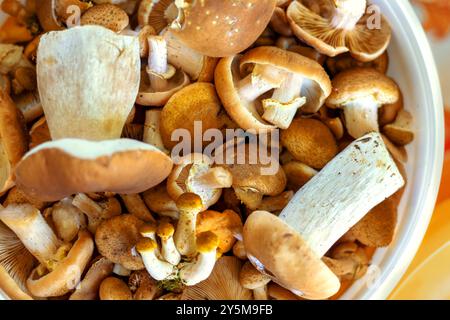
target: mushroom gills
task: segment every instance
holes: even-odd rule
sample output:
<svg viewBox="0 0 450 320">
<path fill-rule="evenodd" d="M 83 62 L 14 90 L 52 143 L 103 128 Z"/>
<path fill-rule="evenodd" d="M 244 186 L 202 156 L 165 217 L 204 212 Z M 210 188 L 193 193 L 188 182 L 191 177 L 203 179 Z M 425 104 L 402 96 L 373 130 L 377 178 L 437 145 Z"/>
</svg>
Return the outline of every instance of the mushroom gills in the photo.
<svg viewBox="0 0 450 320">
<path fill-rule="evenodd" d="M 334 28 L 339 29 L 351 30 L 355 27 L 357 23 L 365 13 L 366 9 L 366 0 L 334 0 L 335 4 L 334 9 L 334 13 L 331 22 L 331 24 Z"/>
</svg>

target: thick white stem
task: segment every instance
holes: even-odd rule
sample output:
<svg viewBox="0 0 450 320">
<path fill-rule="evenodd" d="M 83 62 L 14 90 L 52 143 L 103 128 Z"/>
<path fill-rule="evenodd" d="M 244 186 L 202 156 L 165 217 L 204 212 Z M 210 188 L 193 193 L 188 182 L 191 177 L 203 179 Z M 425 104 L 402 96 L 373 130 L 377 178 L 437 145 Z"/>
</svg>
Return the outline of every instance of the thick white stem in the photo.
<svg viewBox="0 0 450 320">
<path fill-rule="evenodd" d="M 171 275 L 173 271 L 173 265 L 167 262 L 159 260 L 156 255 L 154 251 L 151 252 L 148 251 L 140 253 L 147 271 L 148 271 L 151 277 L 158 281 L 162 281 Z"/>
<path fill-rule="evenodd" d="M 161 252 L 164 259 L 171 264 L 175 266 L 178 265 L 181 259 L 181 256 L 176 247 L 174 241 L 172 237 L 167 238 L 169 239 L 161 239 L 161 245 L 162 247 Z"/>
<path fill-rule="evenodd" d="M 267 285 L 264 285 L 264 286 L 254 289 L 253 288 L 253 292 L 254 300 L 268 300 L 268 296 Z"/>
<path fill-rule="evenodd" d="M 339 29 L 352 30 L 364 14 L 366 9 L 366 0 L 335 0 L 336 7 L 334 11 L 332 20 L 331 24 L 334 28 Z"/>
<path fill-rule="evenodd" d="M 339 238 L 370 211 L 374 207 L 393 194 L 404 185 L 404 181 L 395 163 L 389 154 L 379 133 L 371 133 L 352 143 L 325 167 L 302 188 L 298 191 L 280 215 L 280 218 L 296 230 L 315 252 L 319 256 L 323 256 Z"/>
<path fill-rule="evenodd" d="M 210 275 L 214 267 L 216 260 L 216 250 L 204 253 L 199 253 L 197 260 L 191 263 L 184 265 L 180 271 L 180 277 L 183 282 L 188 286 L 192 286 L 197 284 L 202 281 L 207 279 Z"/>
<path fill-rule="evenodd" d="M 167 57 L 168 57 L 166 41 L 162 37 L 156 36 L 148 36 L 149 52 L 147 72 L 148 73 L 151 86 L 156 92 L 161 92 L 166 90 L 167 86 L 167 81 L 164 76 L 168 72 L 168 68 Z"/>
<path fill-rule="evenodd" d="M 351 136 L 356 139 L 370 132 L 379 131 L 378 118 L 378 109 L 380 106 L 374 99 L 369 97 L 369 98 L 360 99 L 347 103 L 344 107 L 344 113 L 346 125 L 348 131 Z"/>
<path fill-rule="evenodd" d="M 185 256 L 193 256 L 196 252 L 196 224 L 197 212 L 184 212 L 180 212 L 180 216 L 174 236 L 175 245 L 179 253 Z"/>
<path fill-rule="evenodd" d="M 146 112 L 146 117 L 144 127 L 144 132 L 143 141 L 156 147 L 162 151 L 168 153 L 164 146 L 160 132 L 160 122 L 161 110 L 157 110 L 153 109 Z"/>
</svg>

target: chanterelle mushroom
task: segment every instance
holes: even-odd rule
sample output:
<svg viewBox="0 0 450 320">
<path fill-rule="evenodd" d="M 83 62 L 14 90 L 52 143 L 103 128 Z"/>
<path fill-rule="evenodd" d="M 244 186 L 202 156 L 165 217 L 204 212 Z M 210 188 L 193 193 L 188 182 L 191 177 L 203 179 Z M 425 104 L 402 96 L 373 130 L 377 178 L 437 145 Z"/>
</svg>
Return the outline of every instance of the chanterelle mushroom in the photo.
<svg viewBox="0 0 450 320">
<path fill-rule="evenodd" d="M 32 271 L 27 280 L 27 288 L 33 296 L 44 297 L 61 296 L 73 289 L 81 279 L 82 274 L 92 255 L 94 249 L 94 245 L 91 235 L 86 231 L 80 231 L 77 239 L 73 245 L 69 243 L 64 243 L 56 236 L 39 211 L 31 206 L 26 204 L 16 205 L 12 205 L 0 210 L 0 218 L 8 227 L 12 229 L 21 240 L 25 246 L 38 260 L 41 265 Z"/>
<path fill-rule="evenodd" d="M 299 54 L 274 47 L 258 47 L 240 56 L 224 58 L 219 62 L 215 72 L 215 82 L 218 93 L 230 117 L 244 129 L 251 129 L 263 131 L 270 130 L 276 127 L 287 129 L 301 106 L 303 112 L 313 113 L 317 111 L 331 92 L 331 82 L 323 67 L 316 62 Z M 270 98 L 259 98 L 274 89 Z M 262 104 L 263 114 L 258 112 L 260 102 Z M 248 75 L 244 72 L 253 66 L 253 70 Z"/>
<path fill-rule="evenodd" d="M 158 32 L 167 27 L 189 47 L 207 56 L 216 57 L 230 56 L 246 49 L 255 41 L 264 30 L 269 22 L 276 5 L 276 0 L 258 0 L 226 1 L 204 0 L 200 1 L 170 0 L 143 0 L 140 5 L 138 13 L 138 19 L 141 26 L 148 24 L 152 25 Z"/>
<path fill-rule="evenodd" d="M 258 270 L 267 274 L 276 282 L 300 296 L 311 299 L 321 299 L 329 297 L 336 293 L 340 286 L 339 280 L 320 259 L 338 239 L 363 217 L 371 209 L 402 187 L 404 181 L 378 133 L 371 133 L 355 141 L 351 144 L 296 193 L 294 197 L 278 218 L 270 213 L 262 211 L 251 213 L 244 226 L 243 238 L 249 259 Z"/>
<path fill-rule="evenodd" d="M 375 59 L 383 53 L 389 44 L 391 36 L 391 30 L 389 24 L 383 16 L 380 16 L 379 25 L 375 27 L 370 26 L 370 14 L 366 12 L 366 0 L 302 0 L 298 1 L 293 1 L 288 8 L 287 13 L 287 17 L 290 22 L 294 34 L 300 39 L 313 47 L 320 52 L 329 56 L 335 56 L 348 51 L 356 58 L 362 61 L 370 61 Z"/>
<path fill-rule="evenodd" d="M 342 72 L 334 77 L 332 82 L 333 86 L 333 90 L 326 102 L 327 106 L 333 108 L 343 108 L 347 130 L 352 137 L 358 138 L 371 131 L 379 131 L 378 118 L 378 109 L 384 104 L 390 104 L 396 102 L 399 98 L 399 89 L 396 83 L 390 78 L 372 68 L 354 68 Z"/>
</svg>

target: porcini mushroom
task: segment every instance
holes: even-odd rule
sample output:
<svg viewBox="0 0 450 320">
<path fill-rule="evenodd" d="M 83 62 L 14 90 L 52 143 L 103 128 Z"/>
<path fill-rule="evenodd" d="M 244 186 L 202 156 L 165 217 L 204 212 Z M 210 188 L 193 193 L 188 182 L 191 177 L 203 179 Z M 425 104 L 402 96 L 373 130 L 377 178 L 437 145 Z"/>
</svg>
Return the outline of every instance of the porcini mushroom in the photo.
<svg viewBox="0 0 450 320">
<path fill-rule="evenodd" d="M 97 192 L 109 191 L 124 194 L 140 193 L 162 182 L 169 174 L 172 168 L 172 160 L 164 153 L 152 146 L 135 140 L 127 139 L 110 140 L 99 142 L 93 142 L 77 139 L 61 139 L 39 145 L 26 154 L 16 168 L 16 183 L 24 192 L 41 200 L 52 201 L 58 200 L 76 193 Z"/>
<path fill-rule="evenodd" d="M 176 165 L 167 179 L 167 190 L 170 196 L 175 200 L 184 193 L 189 192 L 195 193 L 201 198 L 203 205 L 203 211 L 216 203 L 219 199 L 222 193 L 222 189 L 231 187 L 232 183 L 232 174 L 225 167 L 213 167 L 213 163 L 212 159 L 205 155 L 200 153 L 193 153 L 178 160 Z"/>
<path fill-rule="evenodd" d="M 319 120 L 309 118 L 305 119 L 301 118 L 296 118 L 288 129 L 282 131 L 280 136 L 281 144 L 291 153 L 295 160 L 299 161 L 315 169 L 321 169 L 338 153 L 338 149 L 335 137 L 329 128 Z"/>
<path fill-rule="evenodd" d="M 385 125 L 382 130 L 384 135 L 391 141 L 396 144 L 402 146 L 406 145 L 412 142 L 414 138 L 414 133 L 412 130 L 412 120 L 413 120 L 412 116 L 408 111 L 404 110 L 400 110 L 398 113 L 396 118 L 394 122 L 389 124 Z"/>
<path fill-rule="evenodd" d="M 287 10 L 287 16 L 294 34 L 300 39 L 313 47 L 320 52 L 332 57 L 348 51 L 357 59 L 363 61 L 370 61 L 375 59 L 383 53 L 389 44 L 391 37 L 391 29 L 389 24 L 382 15 L 379 19 L 379 25 L 376 27 L 370 27 L 370 14 L 366 12 L 366 0 L 346 0 L 318 1 L 303 0 L 291 2 Z"/>
<path fill-rule="evenodd" d="M 158 247 L 157 243 L 153 240 L 149 238 L 143 238 L 136 244 L 136 249 L 141 256 L 144 263 L 146 269 L 151 276 L 153 278 L 158 281 L 161 281 L 169 277 L 174 271 L 174 266 L 168 262 L 160 260 L 157 256 L 156 251 Z"/>
<path fill-rule="evenodd" d="M 217 255 L 217 249 L 219 242 L 219 238 L 212 232 L 209 231 L 198 234 L 197 237 L 196 244 L 198 253 L 194 261 L 184 263 L 179 270 L 179 275 L 182 282 L 188 286 L 193 286 L 208 278 L 214 267 Z"/>
<path fill-rule="evenodd" d="M 173 265 L 178 265 L 181 260 L 181 256 L 176 247 L 174 242 L 173 237 L 175 230 L 174 226 L 170 222 L 166 221 L 161 221 L 158 226 L 156 233 L 161 240 L 161 254 L 165 260 Z"/>
<path fill-rule="evenodd" d="M 168 58 L 167 45 L 166 40 L 160 36 L 149 35 L 148 38 L 149 49 L 148 62 L 145 72 L 142 73 L 139 94 L 136 100 L 137 104 L 148 106 L 164 106 L 170 98 L 172 96 L 184 87 L 188 85 L 190 81 L 188 76 L 181 69 L 177 69 L 168 63 Z"/>
<path fill-rule="evenodd" d="M 224 106 L 231 118 L 245 130 L 252 129 L 260 131 L 272 130 L 276 127 L 287 129 L 301 106 L 303 112 L 312 113 L 317 111 L 331 92 L 331 82 L 324 69 L 317 62 L 298 54 L 274 47 L 258 47 L 240 56 L 224 58 L 219 62 L 215 72 L 215 82 L 218 94 Z M 272 96 L 259 102 L 258 98 L 274 89 Z M 249 66 L 254 66 L 250 74 L 240 77 Z M 262 103 L 263 112 L 262 116 L 258 111 L 258 103 Z"/>
<path fill-rule="evenodd" d="M 241 284 L 244 288 L 249 289 L 253 291 L 254 299 L 257 300 L 268 300 L 267 285 L 271 280 L 271 278 L 257 270 L 249 261 L 246 261 L 243 266 L 241 270 L 239 275 L 239 279 Z"/>
<path fill-rule="evenodd" d="M 144 265 L 140 256 L 133 249 L 141 237 L 139 230 L 144 223 L 133 215 L 125 214 L 124 215 L 116 216 L 101 223 L 97 229 L 95 235 L 95 242 L 100 253 L 114 263 L 118 263 L 130 270 L 140 270 L 144 268 Z"/>
<path fill-rule="evenodd" d="M 253 212 L 248 218 L 244 226 L 243 237 L 244 243 L 249 259 L 258 270 L 270 276 L 272 280 L 302 297 L 310 299 L 321 299 L 329 297 L 336 293 L 340 286 L 339 280 L 320 259 L 332 246 L 336 241 L 354 225 L 371 209 L 402 187 L 404 181 L 378 133 L 371 133 L 355 141 L 335 158 L 302 188 L 295 195 L 291 201 L 278 217 L 263 211 Z"/>
<path fill-rule="evenodd" d="M 198 236 L 201 233 L 209 231 L 214 233 L 218 238 L 219 242 L 218 247 L 218 253 L 223 254 L 231 250 L 236 241 L 236 235 L 241 235 L 243 224 L 241 218 L 237 213 L 231 210 L 226 210 L 222 212 L 209 210 L 200 213 L 197 218 L 197 222 L 196 231 Z"/>
<path fill-rule="evenodd" d="M 344 108 L 345 124 L 348 132 L 352 137 L 357 139 L 367 133 L 374 131 L 379 131 L 378 118 L 378 109 L 384 104 L 388 104 L 396 102 L 399 98 L 399 90 L 397 84 L 390 78 L 374 69 L 368 68 L 353 68 L 340 73 L 333 78 L 333 90 L 326 102 L 327 106 L 333 108 Z"/>
<path fill-rule="evenodd" d="M 189 300 L 252 300 L 252 292 L 241 285 L 239 281 L 239 273 L 241 269 L 242 263 L 239 259 L 231 256 L 224 256 L 217 260 L 213 270 L 209 278 L 194 286 L 188 286 L 183 292 L 182 299 Z"/>
<path fill-rule="evenodd" d="M 180 212 L 180 215 L 174 237 L 176 247 L 180 254 L 186 256 L 193 256 L 196 252 L 196 226 L 197 216 L 202 210 L 203 206 L 201 198 L 197 195 L 192 193 L 184 193 L 176 200 L 176 204 Z"/>
<path fill-rule="evenodd" d="M 37 59 L 37 69 L 39 93 L 51 134 L 53 139 L 70 138 L 76 138 L 94 140 L 102 140 L 119 138 L 126 120 L 132 109 L 139 89 L 140 69 L 139 43 L 137 38 L 118 35 L 108 29 L 98 26 L 83 26 L 68 29 L 64 31 L 52 32 L 43 35 L 40 41 Z"/>
<path fill-rule="evenodd" d="M 138 15 L 140 25 L 150 24 L 159 32 L 166 26 L 189 47 L 207 56 L 216 57 L 230 56 L 246 49 L 259 37 L 268 24 L 276 5 L 276 0 L 247 0 L 236 2 L 218 2 L 210 0 L 206 0 L 199 2 L 161 0 L 156 1 L 144 0 L 140 4 Z"/>
<path fill-rule="evenodd" d="M 3 91 L 0 91 L 0 194 L 1 194 L 14 186 L 13 178 L 13 174 L 15 167 L 28 149 L 27 137 L 23 118 L 20 112 L 16 107 L 8 94 Z"/>
</svg>

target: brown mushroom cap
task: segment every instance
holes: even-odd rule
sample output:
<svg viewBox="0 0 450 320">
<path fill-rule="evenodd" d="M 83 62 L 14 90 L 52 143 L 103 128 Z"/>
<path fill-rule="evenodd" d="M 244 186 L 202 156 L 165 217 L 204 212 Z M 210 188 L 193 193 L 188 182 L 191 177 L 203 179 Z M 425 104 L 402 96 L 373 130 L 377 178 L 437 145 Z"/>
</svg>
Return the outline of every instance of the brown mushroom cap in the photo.
<svg viewBox="0 0 450 320">
<path fill-rule="evenodd" d="M 334 4 L 333 1 L 329 1 L 319 0 L 318 4 L 314 1 L 300 0 L 302 1 L 293 1 L 287 9 L 287 17 L 294 33 L 298 38 L 315 48 L 320 52 L 329 56 L 335 56 L 348 51 L 357 59 L 363 61 L 370 61 L 375 59 L 383 53 L 389 44 L 391 37 L 391 28 L 385 18 L 381 15 L 381 27 L 377 28 L 369 29 L 367 20 L 370 18 L 370 14 L 363 15 L 356 25 L 351 29 L 335 28 L 332 24 Z M 319 12 L 313 11 L 312 6 L 319 6 Z"/>
<path fill-rule="evenodd" d="M 51 31 L 64 29 L 62 25 L 58 20 L 56 13 L 56 5 L 59 0 L 42 0 L 37 7 L 36 5 L 36 13 L 39 20 L 40 24 L 45 31 Z"/>
<path fill-rule="evenodd" d="M 298 118 L 293 121 L 291 125 L 287 130 L 283 130 L 280 137 L 282 145 L 288 149 L 295 159 L 315 169 L 321 169 L 338 153 L 338 149 L 335 137 L 329 128 L 319 120 L 309 118 L 309 119 Z"/>
<path fill-rule="evenodd" d="M 239 277 L 241 285 L 245 288 L 253 290 L 259 288 L 268 284 L 271 280 L 271 278 L 264 274 L 260 272 L 248 261 L 246 261 L 241 269 Z"/>
<path fill-rule="evenodd" d="M 241 233 L 243 225 L 240 216 L 235 212 L 231 210 L 225 210 L 223 213 L 210 210 L 198 214 L 196 230 L 197 235 L 203 232 L 212 231 L 219 239 L 218 251 L 221 253 L 225 253 L 231 250 L 236 240 L 235 235 Z"/>
<path fill-rule="evenodd" d="M 121 32 L 128 26 L 129 22 L 129 18 L 126 12 L 117 6 L 112 4 L 106 3 L 96 5 L 87 10 L 82 16 L 80 20 L 80 25 L 100 25 L 113 31 L 117 33 Z"/>
<path fill-rule="evenodd" d="M 268 294 L 270 298 L 277 300 L 300 300 L 300 298 L 288 290 L 275 283 L 272 282 L 268 284 Z"/>
<path fill-rule="evenodd" d="M 359 61 L 354 58 L 348 53 L 342 54 L 338 56 L 334 57 L 329 57 L 326 61 L 326 65 L 329 72 L 332 76 L 334 76 L 342 71 L 356 67 L 360 67 L 373 68 L 381 73 L 386 74 L 389 64 L 389 56 L 386 50 L 384 53 L 374 60 L 369 62 L 363 62 Z"/>
<path fill-rule="evenodd" d="M 194 121 L 201 121 L 203 133 L 209 129 L 219 129 L 223 127 L 225 123 L 225 119 L 220 102 L 215 91 L 214 85 L 207 83 L 195 83 L 184 88 L 172 96 L 163 109 L 161 115 L 161 122 L 160 130 L 163 142 L 166 148 L 172 149 L 179 141 L 171 141 L 171 136 L 174 130 L 179 129 L 187 129 L 193 137 L 194 131 Z"/>
<path fill-rule="evenodd" d="M 200 2 L 180 1 L 184 6 L 181 10 L 182 16 L 177 19 L 178 24 L 172 24 L 171 29 L 186 45 L 207 56 L 216 57 L 223 57 L 233 55 L 246 49 L 261 35 L 268 24 L 271 18 L 276 5 L 276 0 L 246 0 L 237 2 L 231 1 L 226 1 L 204 0 Z"/>
<path fill-rule="evenodd" d="M 27 283 L 27 287 L 31 294 L 38 297 L 51 297 L 62 296 L 74 288 L 79 282 L 83 273 L 91 258 L 94 250 L 94 242 L 89 232 L 83 230 L 79 233 L 78 238 L 70 250 L 66 258 L 57 264 L 53 271 L 41 277 L 38 276 L 37 269 L 34 269 L 28 278 Z"/>
<path fill-rule="evenodd" d="M 25 193 L 45 201 L 55 201 L 75 193 L 86 192 L 100 192 L 107 191 L 125 194 L 142 192 L 162 182 L 169 174 L 172 168 L 172 160 L 165 154 L 153 146 L 134 140 L 125 139 L 96 142 L 74 139 L 63 139 L 42 144 L 30 151 L 22 160 L 16 168 L 16 183 Z"/>
<path fill-rule="evenodd" d="M 4 91 L 0 91 L 0 194 L 12 187 L 14 185 L 13 178 L 13 172 L 14 168 L 28 149 L 28 144 L 26 131 L 23 117 L 19 110 L 18 110 L 9 96 Z"/>
<path fill-rule="evenodd" d="M 243 235 L 244 243 L 249 259 L 258 270 L 270 276 L 272 280 L 300 296 L 310 299 L 322 299 L 330 297 L 338 291 L 340 286 L 339 280 L 333 273 L 309 247 L 297 232 L 277 217 L 270 213 L 262 211 L 258 211 L 251 214 L 245 223 Z"/>
<path fill-rule="evenodd" d="M 152 278 L 151 277 L 146 270 L 139 270 L 141 271 L 136 271 L 131 274 L 128 281 L 128 285 L 130 289 L 133 294 L 133 300 L 152 300 L 161 293 L 162 290 L 159 287 L 157 281 Z"/>
<path fill-rule="evenodd" d="M 130 270 L 140 270 L 144 268 L 144 265 L 140 256 L 132 252 L 134 247 L 141 237 L 139 229 L 145 223 L 132 215 L 126 214 L 124 215 L 117 216 L 103 222 L 97 229 L 95 236 L 95 242 L 100 253 L 111 261 L 117 263 Z"/>
<path fill-rule="evenodd" d="M 8 194 L 3 204 L 6 208 L 9 204 L 30 204 L 34 207 L 39 210 L 42 210 L 49 205 L 47 203 L 39 200 L 28 196 L 22 191 L 18 188 L 17 187 L 13 187 L 8 193 Z"/>
<path fill-rule="evenodd" d="M 187 287 L 184 291 L 182 297 L 183 300 L 252 300 L 252 295 L 251 291 L 242 287 L 239 281 L 239 273 L 241 269 L 242 263 L 240 260 L 235 257 L 229 256 L 225 256 L 218 259 L 210 276 L 207 280 L 203 281 L 196 285 Z"/>
<path fill-rule="evenodd" d="M 287 188 L 291 190 L 296 191 L 304 185 L 313 177 L 318 173 L 316 170 L 300 162 L 296 161 L 291 161 L 283 165 L 283 169 L 287 177 Z"/>
<path fill-rule="evenodd" d="M 99 293 L 100 300 L 132 300 L 132 294 L 126 283 L 122 280 L 118 278 L 112 277 L 108 277 L 102 281 L 100 286 Z"/>
<path fill-rule="evenodd" d="M 331 95 L 327 98 L 326 103 L 328 107 L 339 107 L 349 102 L 366 97 L 373 97 L 380 105 L 394 103 L 399 99 L 399 89 L 397 85 L 392 79 L 372 68 L 353 68 L 344 71 L 335 76 L 332 81 L 333 89 Z"/>
<path fill-rule="evenodd" d="M 409 112 L 404 110 L 400 110 L 397 115 L 395 122 L 385 125 L 382 130 L 384 134 L 389 140 L 398 145 L 403 146 L 408 144 L 412 142 L 414 138 L 414 133 L 412 130 L 412 125 L 413 117 Z"/>
</svg>

